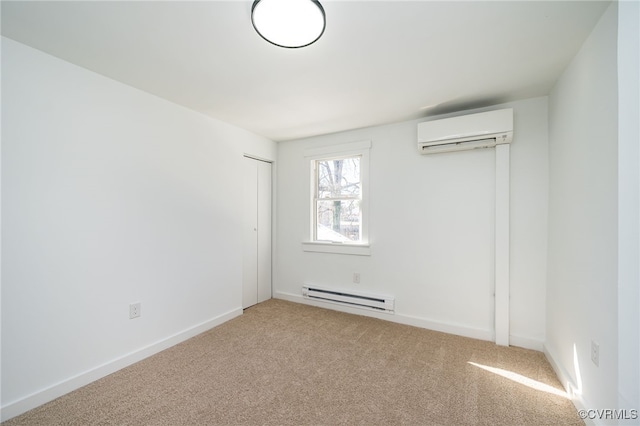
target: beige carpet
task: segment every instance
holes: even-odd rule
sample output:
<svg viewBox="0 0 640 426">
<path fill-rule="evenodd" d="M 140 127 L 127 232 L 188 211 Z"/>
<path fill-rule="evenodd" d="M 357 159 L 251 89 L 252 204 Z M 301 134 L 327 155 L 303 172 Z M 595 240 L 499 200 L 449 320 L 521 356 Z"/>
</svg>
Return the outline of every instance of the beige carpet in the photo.
<svg viewBox="0 0 640 426">
<path fill-rule="evenodd" d="M 358 425 L 582 425 L 570 400 L 560 396 L 562 387 L 542 354 L 531 350 L 499 347 L 492 343 L 454 336 L 370 318 L 341 313 L 278 300 L 271 300 L 246 310 L 243 315 L 216 328 L 4 423 L 8 425 L 141 425 Z"/>
</svg>

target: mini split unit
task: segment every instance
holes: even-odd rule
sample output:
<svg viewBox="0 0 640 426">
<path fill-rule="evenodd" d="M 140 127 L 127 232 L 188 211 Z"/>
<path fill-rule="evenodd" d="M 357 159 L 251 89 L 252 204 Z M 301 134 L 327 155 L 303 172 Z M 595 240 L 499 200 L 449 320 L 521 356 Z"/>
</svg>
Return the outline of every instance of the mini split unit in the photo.
<svg viewBox="0 0 640 426">
<path fill-rule="evenodd" d="M 418 124 L 418 149 L 421 154 L 426 154 L 494 147 L 499 144 L 507 144 L 511 142 L 513 137 L 513 110 L 510 108 L 438 120 L 429 121 Z"/>
</svg>

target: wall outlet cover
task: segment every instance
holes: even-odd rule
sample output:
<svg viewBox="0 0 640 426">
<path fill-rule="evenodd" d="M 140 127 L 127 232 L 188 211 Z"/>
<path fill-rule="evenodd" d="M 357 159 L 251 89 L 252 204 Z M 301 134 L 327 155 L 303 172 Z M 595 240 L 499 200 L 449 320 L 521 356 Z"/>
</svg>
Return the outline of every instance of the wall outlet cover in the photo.
<svg viewBox="0 0 640 426">
<path fill-rule="evenodd" d="M 599 366 L 599 344 L 593 341 L 591 341 L 591 359 L 593 363 L 597 366 Z"/>
<path fill-rule="evenodd" d="M 129 318 L 132 319 L 137 318 L 141 316 L 141 303 L 137 302 L 139 303 L 133 303 L 129 305 Z"/>
</svg>

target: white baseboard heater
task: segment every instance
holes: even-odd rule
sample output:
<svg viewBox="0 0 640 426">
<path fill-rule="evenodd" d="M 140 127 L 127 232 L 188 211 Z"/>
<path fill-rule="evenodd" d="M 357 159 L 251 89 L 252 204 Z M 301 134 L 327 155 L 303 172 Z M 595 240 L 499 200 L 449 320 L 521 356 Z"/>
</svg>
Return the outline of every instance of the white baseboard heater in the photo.
<svg viewBox="0 0 640 426">
<path fill-rule="evenodd" d="M 367 309 L 375 311 L 390 313 L 394 313 L 394 297 L 353 291 L 349 290 L 333 289 L 325 287 L 309 286 L 302 286 L 302 293 L 304 298 L 314 300 Z"/>
</svg>

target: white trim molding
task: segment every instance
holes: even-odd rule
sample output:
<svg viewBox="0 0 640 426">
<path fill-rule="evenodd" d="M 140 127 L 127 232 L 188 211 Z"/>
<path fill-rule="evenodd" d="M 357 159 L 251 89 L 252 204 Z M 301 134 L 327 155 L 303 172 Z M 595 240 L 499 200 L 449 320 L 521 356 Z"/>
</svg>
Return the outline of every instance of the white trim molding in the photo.
<svg viewBox="0 0 640 426">
<path fill-rule="evenodd" d="M 276 291 L 273 295 L 274 298 L 348 313 L 367 316 L 398 323 L 459 336 L 468 337 L 491 342 L 495 341 L 495 334 L 492 330 L 488 330 L 470 327 L 463 325 L 438 321 L 404 314 L 400 314 L 396 311 L 394 315 L 382 312 L 378 313 L 350 307 L 337 305 L 326 302 L 306 299 L 301 295 L 285 292 L 280 292 Z M 510 336 L 512 345 L 541 352 L 543 351 L 543 342 L 539 340 L 522 336 L 514 336 Z"/>
<path fill-rule="evenodd" d="M 304 149 L 304 154 L 309 180 L 309 191 L 307 195 L 309 209 L 307 219 L 308 240 L 302 242 L 302 250 L 308 252 L 315 252 L 366 256 L 370 255 L 369 226 L 369 196 L 370 192 L 369 177 L 369 169 L 371 140 Z M 360 234 L 360 241 L 352 243 L 348 242 L 342 243 L 315 240 L 315 216 L 314 197 L 316 182 L 315 170 L 313 165 L 315 161 L 341 158 L 351 156 L 360 156 L 361 193 L 360 208 L 361 213 Z"/>
<path fill-rule="evenodd" d="M 310 241 L 302 243 L 303 251 L 310 252 L 315 252 L 340 254 L 367 256 L 371 255 L 371 250 L 369 244 L 349 244 L 325 242 L 313 242 Z"/>
<path fill-rule="evenodd" d="M 1 421 L 5 421 L 46 403 L 133 364 L 224 323 L 244 313 L 240 307 L 180 332 L 129 353 L 58 383 L 20 399 L 8 403 L 1 408 Z"/>
<path fill-rule="evenodd" d="M 589 405 L 587 403 L 584 399 L 580 383 L 576 384 L 573 378 L 557 359 L 558 358 L 553 350 L 547 345 L 547 344 L 543 344 L 543 352 L 547 360 L 553 369 L 565 390 L 569 398 L 577 410 L 586 410 Z M 602 424 L 592 419 L 586 418 L 582 420 L 589 426 L 592 426 Z"/>
<path fill-rule="evenodd" d="M 509 346 L 510 320 L 510 212 L 510 144 L 502 144 L 495 147 L 496 160 L 495 165 L 495 185 L 496 189 L 495 204 L 495 317 L 496 345 Z"/>
</svg>

